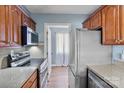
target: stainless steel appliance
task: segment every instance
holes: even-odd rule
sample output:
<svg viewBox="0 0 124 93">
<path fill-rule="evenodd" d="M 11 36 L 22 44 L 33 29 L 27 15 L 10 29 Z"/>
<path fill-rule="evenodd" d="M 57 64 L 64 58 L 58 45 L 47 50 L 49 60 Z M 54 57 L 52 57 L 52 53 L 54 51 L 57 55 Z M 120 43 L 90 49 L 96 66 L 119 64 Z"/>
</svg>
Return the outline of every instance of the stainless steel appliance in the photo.
<svg viewBox="0 0 124 93">
<path fill-rule="evenodd" d="M 88 70 L 88 88 L 112 88 L 112 86 L 111 86 L 103 80 L 100 78 L 95 74 L 91 71 Z"/>
<path fill-rule="evenodd" d="M 26 26 L 22 26 L 22 45 L 37 45 L 38 43 L 38 33 L 37 33 L 30 28 Z"/>
<path fill-rule="evenodd" d="M 43 63 L 40 67 L 40 87 L 44 88 L 47 87 L 48 73 L 48 62 L 46 58 Z"/>
<path fill-rule="evenodd" d="M 101 45 L 101 31 L 92 31 L 81 29 L 76 29 L 76 31 L 74 31 L 70 32 L 70 55 L 69 72 L 69 87 L 72 87 L 83 88 L 87 87 L 87 65 L 96 64 L 107 64 L 111 63 L 111 55 L 112 51 L 111 46 L 107 46 Z"/>
<path fill-rule="evenodd" d="M 8 67 L 13 67 L 26 66 L 30 64 L 30 53 L 27 51 L 24 52 L 16 53 L 12 54 L 14 55 L 9 54 L 8 57 Z"/>
<path fill-rule="evenodd" d="M 39 79 L 38 83 L 38 87 L 39 87 L 43 88 L 47 86 L 48 74 L 48 64 L 47 59 L 38 58 L 40 59 L 36 58 L 32 58 L 32 60 L 30 57 L 30 53 L 28 51 L 24 51 L 26 52 L 15 53 L 8 55 L 7 60 L 8 58 L 8 62 L 6 63 L 8 63 L 8 67 L 20 67 L 24 66 L 29 67 L 37 67 L 38 73 L 38 81 Z"/>
</svg>

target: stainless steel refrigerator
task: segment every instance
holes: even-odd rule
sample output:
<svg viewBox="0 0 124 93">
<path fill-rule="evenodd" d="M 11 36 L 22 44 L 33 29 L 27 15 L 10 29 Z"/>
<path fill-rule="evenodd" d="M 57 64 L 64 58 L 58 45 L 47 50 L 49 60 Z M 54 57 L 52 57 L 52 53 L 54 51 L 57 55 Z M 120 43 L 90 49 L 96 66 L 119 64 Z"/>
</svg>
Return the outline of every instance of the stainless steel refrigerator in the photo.
<svg viewBox="0 0 124 93">
<path fill-rule="evenodd" d="M 101 44 L 101 31 L 90 31 L 82 29 L 76 29 L 76 31 L 74 31 L 70 32 L 70 56 L 69 71 L 68 69 L 69 73 L 69 87 L 72 88 L 83 88 L 87 87 L 87 65 L 93 65 L 106 64 L 110 64 L 112 60 L 111 61 L 112 50 L 111 46 L 107 46 L 106 44 L 106 46 Z"/>
</svg>

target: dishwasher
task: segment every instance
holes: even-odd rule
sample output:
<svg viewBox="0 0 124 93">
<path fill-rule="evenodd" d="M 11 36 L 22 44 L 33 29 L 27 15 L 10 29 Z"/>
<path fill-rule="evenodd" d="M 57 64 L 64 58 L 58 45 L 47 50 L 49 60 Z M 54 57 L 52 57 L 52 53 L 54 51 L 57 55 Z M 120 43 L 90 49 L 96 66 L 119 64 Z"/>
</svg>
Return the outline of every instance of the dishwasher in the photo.
<svg viewBox="0 0 124 93">
<path fill-rule="evenodd" d="M 88 88 L 112 88 L 112 86 L 107 83 L 99 77 L 94 73 L 92 71 L 88 70 Z"/>
</svg>

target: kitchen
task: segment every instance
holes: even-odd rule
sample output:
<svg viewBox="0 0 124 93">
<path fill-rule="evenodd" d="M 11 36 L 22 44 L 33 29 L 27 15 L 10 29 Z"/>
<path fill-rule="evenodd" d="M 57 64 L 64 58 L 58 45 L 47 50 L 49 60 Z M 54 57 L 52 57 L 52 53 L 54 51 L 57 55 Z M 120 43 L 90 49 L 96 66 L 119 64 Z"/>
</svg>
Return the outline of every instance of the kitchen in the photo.
<svg viewBox="0 0 124 93">
<path fill-rule="evenodd" d="M 1 70 L 0 71 L 0 87 L 3 88 L 48 88 L 47 83 L 49 83 L 53 72 L 52 72 L 54 67 L 66 67 L 67 74 L 68 80 L 68 84 L 66 88 L 93 88 L 97 87 L 108 88 L 124 88 L 123 78 L 124 79 L 123 75 L 124 67 L 123 69 L 124 62 L 123 64 L 124 58 L 124 48 L 123 43 L 124 45 L 123 24 L 124 20 L 123 19 L 124 6 L 118 5 L 71 5 L 73 6 L 65 5 L 64 6 L 58 5 L 45 5 L 47 6 L 39 5 L 40 6 L 34 5 L 0 5 L 0 14 L 1 12 L 0 21 L 0 66 Z M 64 54 L 64 57 L 58 56 L 59 57 L 56 62 L 55 61 L 53 65 L 52 60 L 55 58 L 52 53 L 53 53 L 52 49 L 56 47 L 51 48 L 53 41 L 50 40 L 52 36 L 52 31 L 64 33 L 63 35 L 59 33 L 64 39 L 61 42 L 63 46 L 70 43 L 70 45 L 66 46 L 70 52 L 68 56 Z M 62 64 L 57 64 L 60 60 L 61 57 L 63 61 Z M 69 33 L 69 41 L 64 37 L 68 36 L 67 33 Z M 64 31 L 60 31 L 61 27 Z M 58 82 L 63 83 L 62 80 Z M 68 42 L 64 43 L 64 41 L 68 41 Z"/>
</svg>

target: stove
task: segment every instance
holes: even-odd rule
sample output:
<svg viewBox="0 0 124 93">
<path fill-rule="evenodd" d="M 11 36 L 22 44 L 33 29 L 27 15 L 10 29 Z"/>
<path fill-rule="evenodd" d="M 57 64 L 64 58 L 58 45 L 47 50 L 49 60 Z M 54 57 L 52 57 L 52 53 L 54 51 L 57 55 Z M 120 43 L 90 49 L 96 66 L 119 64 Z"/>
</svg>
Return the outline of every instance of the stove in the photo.
<svg viewBox="0 0 124 93">
<path fill-rule="evenodd" d="M 30 62 L 30 55 L 29 51 L 23 51 L 25 52 L 16 53 L 13 55 L 9 54 L 8 57 L 8 67 L 13 67 L 26 66 L 28 64 L 29 66 Z"/>
<path fill-rule="evenodd" d="M 38 58 L 30 58 L 30 53 L 28 51 L 24 51 L 26 52 L 15 53 L 11 55 L 10 53 L 7 58 L 8 60 L 8 67 L 20 67 L 25 66 L 30 67 L 28 66 L 33 67 L 37 67 L 38 73 L 38 77 L 39 75 L 38 79 L 39 83 L 38 81 L 38 87 L 44 88 L 45 87 L 46 87 L 48 79 L 48 62 L 46 57 L 46 59 Z"/>
</svg>

